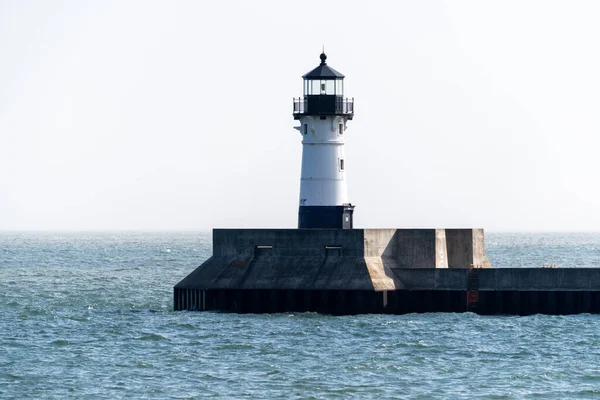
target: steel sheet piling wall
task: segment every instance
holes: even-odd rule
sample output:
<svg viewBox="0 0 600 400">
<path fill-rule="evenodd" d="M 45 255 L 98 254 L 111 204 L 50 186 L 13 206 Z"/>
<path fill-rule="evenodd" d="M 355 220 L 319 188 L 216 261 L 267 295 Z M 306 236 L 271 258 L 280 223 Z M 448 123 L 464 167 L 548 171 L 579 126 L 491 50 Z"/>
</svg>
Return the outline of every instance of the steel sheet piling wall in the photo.
<svg viewBox="0 0 600 400">
<path fill-rule="evenodd" d="M 365 291 L 289 290 L 196 290 L 184 289 L 175 291 L 174 304 L 175 311 L 190 310 L 210 310 L 241 313 L 264 313 L 315 312 L 334 315 L 347 315 L 371 313 L 398 314 L 436 312 L 465 312 L 469 311 L 484 315 L 526 315 L 539 314 L 562 315 L 585 313 L 600 313 L 600 291 L 479 291 L 480 298 L 475 308 L 469 308 L 467 300 L 468 291 L 446 290 L 400 290 L 380 292 Z"/>
</svg>

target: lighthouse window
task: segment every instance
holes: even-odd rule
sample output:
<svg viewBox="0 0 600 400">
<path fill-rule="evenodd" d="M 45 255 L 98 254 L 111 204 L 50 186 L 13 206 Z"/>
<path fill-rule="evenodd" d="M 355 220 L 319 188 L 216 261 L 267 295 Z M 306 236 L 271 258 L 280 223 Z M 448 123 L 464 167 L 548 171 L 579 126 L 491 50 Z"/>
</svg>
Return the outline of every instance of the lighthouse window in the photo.
<svg viewBox="0 0 600 400">
<path fill-rule="evenodd" d="M 343 124 L 339 124 L 339 134 L 342 135 L 344 130 L 343 128 Z"/>
<path fill-rule="evenodd" d="M 344 168 L 344 159 L 340 159 L 340 170 L 342 170 L 343 172 Z"/>
<path fill-rule="evenodd" d="M 308 132 L 308 128 L 307 124 L 304 124 L 303 128 L 304 128 L 303 132 L 305 136 Z"/>
</svg>

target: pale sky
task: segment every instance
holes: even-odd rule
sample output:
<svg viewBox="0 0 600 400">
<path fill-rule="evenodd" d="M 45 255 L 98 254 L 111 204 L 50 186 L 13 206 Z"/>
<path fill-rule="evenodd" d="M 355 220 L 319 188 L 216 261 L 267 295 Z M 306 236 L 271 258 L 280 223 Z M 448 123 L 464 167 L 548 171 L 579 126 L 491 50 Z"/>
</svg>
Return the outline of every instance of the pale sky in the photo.
<svg viewBox="0 0 600 400">
<path fill-rule="evenodd" d="M 350 201 L 355 205 L 355 227 L 480 227 L 489 230 L 600 231 L 600 50 L 600 1 L 387 1 L 46 1 L 0 0 L 0 230 L 202 230 L 217 227 L 296 227 L 301 157 L 301 135 L 293 129 L 292 98 L 302 96 L 302 75 L 318 65 L 321 47 L 324 43 L 329 65 L 346 75 L 346 95 L 355 98 L 355 115 L 346 132 L 346 169 Z"/>
</svg>

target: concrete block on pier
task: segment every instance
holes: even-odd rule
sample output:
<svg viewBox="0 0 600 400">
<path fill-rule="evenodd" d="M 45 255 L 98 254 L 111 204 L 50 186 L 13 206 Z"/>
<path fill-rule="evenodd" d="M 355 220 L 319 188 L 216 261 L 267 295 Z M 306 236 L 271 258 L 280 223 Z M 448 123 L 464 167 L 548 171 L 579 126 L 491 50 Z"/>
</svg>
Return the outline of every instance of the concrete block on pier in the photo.
<svg viewBox="0 0 600 400">
<path fill-rule="evenodd" d="M 360 290 L 381 291 L 402 289 L 403 285 L 393 270 L 405 268 L 432 269 L 437 268 L 467 268 L 485 257 L 482 230 L 462 229 L 348 229 L 214 229 L 213 234 L 213 256 L 178 284 L 175 288 L 200 289 L 266 289 L 321 290 Z"/>
</svg>

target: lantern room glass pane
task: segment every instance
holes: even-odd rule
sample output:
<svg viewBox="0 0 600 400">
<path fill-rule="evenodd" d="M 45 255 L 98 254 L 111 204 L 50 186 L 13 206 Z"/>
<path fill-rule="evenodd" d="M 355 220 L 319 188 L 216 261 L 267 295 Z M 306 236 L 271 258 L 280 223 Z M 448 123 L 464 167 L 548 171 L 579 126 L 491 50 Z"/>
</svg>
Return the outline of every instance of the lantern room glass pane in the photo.
<svg viewBox="0 0 600 400">
<path fill-rule="evenodd" d="M 325 85 L 325 92 L 324 94 L 330 95 L 334 95 L 335 93 L 335 81 L 333 80 L 326 80 L 324 81 Z"/>
<path fill-rule="evenodd" d="M 310 94 L 313 95 L 318 95 L 321 93 L 320 86 L 320 81 L 318 80 L 311 80 L 310 83 Z"/>
<path fill-rule="evenodd" d="M 308 96 L 309 95 L 332 95 L 339 94 L 339 89 L 338 80 L 304 80 L 304 94 Z"/>
<path fill-rule="evenodd" d="M 338 96 L 343 96 L 343 80 L 341 79 L 336 79 L 335 81 L 336 87 L 335 91 Z"/>
</svg>

